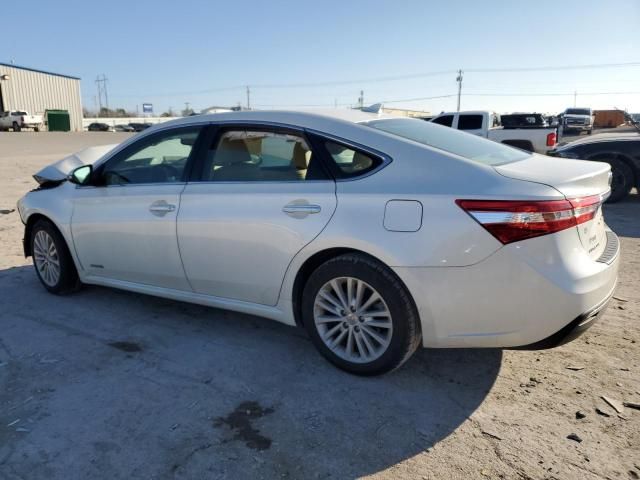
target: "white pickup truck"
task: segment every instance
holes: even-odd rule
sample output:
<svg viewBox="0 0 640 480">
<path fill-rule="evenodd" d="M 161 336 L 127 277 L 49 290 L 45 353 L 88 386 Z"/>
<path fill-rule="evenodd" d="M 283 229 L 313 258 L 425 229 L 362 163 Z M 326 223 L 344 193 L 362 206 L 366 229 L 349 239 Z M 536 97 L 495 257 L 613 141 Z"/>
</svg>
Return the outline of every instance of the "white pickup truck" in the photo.
<svg viewBox="0 0 640 480">
<path fill-rule="evenodd" d="M 464 111 L 462 112 L 454 112 L 442 113 L 435 117 L 431 121 L 438 124 L 454 128 L 498 142 L 529 151 L 544 154 L 553 149 L 557 142 L 557 128 L 544 126 L 523 128 L 513 127 L 502 127 L 500 120 L 500 116 L 494 112 L 486 111 Z"/>
<path fill-rule="evenodd" d="M 31 115 L 25 111 L 5 111 L 0 113 L 0 131 L 5 130 L 12 129 L 17 132 L 21 131 L 24 128 L 30 128 L 37 132 L 42 128 L 43 123 L 43 119 L 41 115 Z"/>
</svg>

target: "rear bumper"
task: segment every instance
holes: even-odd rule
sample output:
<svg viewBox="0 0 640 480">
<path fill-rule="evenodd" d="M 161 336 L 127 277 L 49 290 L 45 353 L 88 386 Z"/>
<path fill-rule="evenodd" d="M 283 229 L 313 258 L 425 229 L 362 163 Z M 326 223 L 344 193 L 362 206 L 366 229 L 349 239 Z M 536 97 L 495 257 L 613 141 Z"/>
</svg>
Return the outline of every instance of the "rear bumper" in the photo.
<svg viewBox="0 0 640 480">
<path fill-rule="evenodd" d="M 597 321 L 606 310 L 613 293 L 613 291 L 603 303 L 591 310 L 579 316 L 560 330 L 540 341 L 527 345 L 515 347 L 511 347 L 511 349 L 522 350 L 538 350 L 554 348 L 573 341 L 581 335 Z"/>
<path fill-rule="evenodd" d="M 483 261 L 467 267 L 395 267 L 395 271 L 409 289 L 418 308 L 422 325 L 423 347 L 442 347 L 533 348 L 538 345 L 566 342 L 588 327 L 603 311 L 616 286 L 619 262 L 619 243 L 613 231 L 607 234 L 612 246 L 602 258 L 592 259 L 584 249 L 575 247 L 580 244 L 577 230 L 569 229 L 556 234 L 535 238 L 505 246 Z"/>
</svg>

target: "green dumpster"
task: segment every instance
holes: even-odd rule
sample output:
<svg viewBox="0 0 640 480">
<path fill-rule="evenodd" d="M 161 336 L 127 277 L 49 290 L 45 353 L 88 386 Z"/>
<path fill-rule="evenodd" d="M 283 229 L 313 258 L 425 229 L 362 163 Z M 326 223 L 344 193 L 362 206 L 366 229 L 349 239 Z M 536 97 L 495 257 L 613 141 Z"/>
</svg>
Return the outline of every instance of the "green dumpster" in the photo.
<svg viewBox="0 0 640 480">
<path fill-rule="evenodd" d="M 48 128 L 48 131 L 61 131 L 66 132 L 70 131 L 70 116 L 68 110 L 46 110 L 46 116 Z"/>
</svg>

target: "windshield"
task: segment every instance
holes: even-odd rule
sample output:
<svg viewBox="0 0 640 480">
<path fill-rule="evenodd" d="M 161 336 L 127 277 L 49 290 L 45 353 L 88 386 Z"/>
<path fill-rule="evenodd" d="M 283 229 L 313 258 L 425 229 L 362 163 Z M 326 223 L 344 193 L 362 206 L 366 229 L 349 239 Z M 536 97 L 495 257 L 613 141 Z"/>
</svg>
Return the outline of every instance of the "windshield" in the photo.
<svg viewBox="0 0 640 480">
<path fill-rule="evenodd" d="M 518 149 L 481 138 L 477 136 L 452 129 L 421 120 L 406 118 L 384 119 L 366 122 L 365 125 L 405 138 L 458 155 L 471 160 L 488 165 L 498 165 L 512 162 L 528 158 L 531 154 Z"/>
<path fill-rule="evenodd" d="M 567 114 L 582 115 L 591 115 L 591 114 L 590 110 L 586 109 L 585 109 L 569 108 L 571 109 L 567 109 L 565 113 Z"/>
</svg>

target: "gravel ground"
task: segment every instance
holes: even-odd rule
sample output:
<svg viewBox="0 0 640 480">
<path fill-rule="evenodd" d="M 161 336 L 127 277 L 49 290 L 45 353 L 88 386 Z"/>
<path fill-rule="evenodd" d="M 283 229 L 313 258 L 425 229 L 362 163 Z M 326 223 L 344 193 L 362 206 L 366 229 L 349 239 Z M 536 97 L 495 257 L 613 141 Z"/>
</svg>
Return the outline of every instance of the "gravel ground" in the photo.
<svg viewBox="0 0 640 480">
<path fill-rule="evenodd" d="M 30 263 L 21 254 L 22 225 L 14 209 L 17 199 L 35 185 L 29 176 L 46 164 L 84 146 L 120 141 L 128 135 L 108 133 L 58 134 L 0 133 L 0 434 L 0 479 L 168 478 L 409 478 L 636 479 L 640 477 L 640 411 L 625 407 L 620 414 L 600 398 L 604 395 L 618 401 L 640 402 L 640 326 L 640 196 L 634 195 L 622 203 L 605 206 L 607 221 L 622 238 L 623 257 L 618 291 L 606 314 L 592 329 L 571 344 L 549 351 L 531 352 L 488 350 L 421 350 L 401 370 L 379 378 L 357 378 L 335 369 L 321 358 L 302 331 L 255 317 L 89 286 L 69 297 L 51 296 L 39 285 Z M 574 433 L 581 441 L 566 438 Z"/>
</svg>

